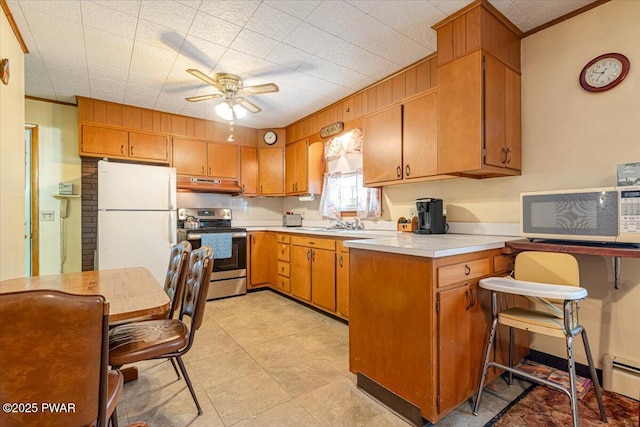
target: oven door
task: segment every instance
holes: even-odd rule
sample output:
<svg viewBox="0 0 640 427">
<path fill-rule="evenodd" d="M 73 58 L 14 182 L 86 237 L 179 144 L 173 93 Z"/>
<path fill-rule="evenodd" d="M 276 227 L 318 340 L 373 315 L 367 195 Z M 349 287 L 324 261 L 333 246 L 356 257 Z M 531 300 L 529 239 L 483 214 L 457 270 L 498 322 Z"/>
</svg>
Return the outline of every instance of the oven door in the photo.
<svg viewBox="0 0 640 427">
<path fill-rule="evenodd" d="M 232 232 L 232 244 L 231 257 L 227 258 L 215 258 L 213 270 L 215 272 L 222 272 L 236 270 L 246 270 L 246 232 Z M 193 249 L 201 248 L 201 230 L 190 230 L 186 232 L 186 238 L 191 244 Z M 185 238 L 178 235 L 179 240 Z M 206 231 L 206 233 L 210 233 L 212 231 Z"/>
</svg>

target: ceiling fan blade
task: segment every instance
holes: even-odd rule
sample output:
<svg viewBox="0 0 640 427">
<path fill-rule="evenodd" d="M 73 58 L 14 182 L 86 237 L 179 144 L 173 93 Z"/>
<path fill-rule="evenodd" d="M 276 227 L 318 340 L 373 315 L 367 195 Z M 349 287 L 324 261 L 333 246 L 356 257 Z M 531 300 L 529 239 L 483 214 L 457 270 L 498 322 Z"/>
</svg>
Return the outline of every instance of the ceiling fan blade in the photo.
<svg viewBox="0 0 640 427">
<path fill-rule="evenodd" d="M 279 88 L 276 84 L 272 83 L 266 83 L 268 84 L 263 84 L 251 86 L 245 86 L 237 92 L 240 94 L 244 94 L 251 95 L 268 93 L 279 92 Z"/>
<path fill-rule="evenodd" d="M 208 94 L 210 95 L 205 95 L 190 97 L 185 98 L 185 100 L 192 102 L 194 102 L 212 99 L 222 98 L 224 96 L 220 94 Z"/>
<path fill-rule="evenodd" d="M 224 88 L 218 82 L 207 75 L 196 69 L 187 69 L 186 71 L 194 76 L 211 85 L 217 89 L 222 92 L 224 92 Z"/>
<path fill-rule="evenodd" d="M 241 105 L 251 112 L 253 113 L 257 113 L 261 111 L 261 109 L 257 106 L 246 99 L 242 98 L 236 98 L 236 103 Z"/>
</svg>

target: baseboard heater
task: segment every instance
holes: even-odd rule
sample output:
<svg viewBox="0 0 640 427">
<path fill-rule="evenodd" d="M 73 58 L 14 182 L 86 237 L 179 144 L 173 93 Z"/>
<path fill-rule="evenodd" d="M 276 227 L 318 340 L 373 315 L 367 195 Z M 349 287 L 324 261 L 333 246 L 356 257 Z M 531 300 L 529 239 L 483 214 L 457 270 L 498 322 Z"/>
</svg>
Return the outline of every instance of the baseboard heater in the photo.
<svg viewBox="0 0 640 427">
<path fill-rule="evenodd" d="M 603 379 L 603 388 L 629 397 L 638 400 L 640 399 L 640 362 L 627 360 L 610 354 L 604 354 Z"/>
</svg>

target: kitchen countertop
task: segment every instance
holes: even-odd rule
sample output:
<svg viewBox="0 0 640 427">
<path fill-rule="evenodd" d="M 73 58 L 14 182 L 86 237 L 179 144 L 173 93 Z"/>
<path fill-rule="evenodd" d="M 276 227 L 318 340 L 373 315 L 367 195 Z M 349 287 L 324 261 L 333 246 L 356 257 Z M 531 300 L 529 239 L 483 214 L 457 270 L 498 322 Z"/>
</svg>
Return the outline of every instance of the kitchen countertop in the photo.
<svg viewBox="0 0 640 427">
<path fill-rule="evenodd" d="M 321 227 L 268 227 L 247 227 L 247 231 L 272 231 L 299 234 L 309 234 L 334 238 L 345 238 L 354 239 L 345 241 L 344 245 L 350 248 L 425 257 L 436 258 L 505 247 L 505 242 L 522 238 L 517 236 L 502 236 L 458 234 L 424 235 L 419 235 L 412 233 L 389 230 L 326 230 Z"/>
</svg>

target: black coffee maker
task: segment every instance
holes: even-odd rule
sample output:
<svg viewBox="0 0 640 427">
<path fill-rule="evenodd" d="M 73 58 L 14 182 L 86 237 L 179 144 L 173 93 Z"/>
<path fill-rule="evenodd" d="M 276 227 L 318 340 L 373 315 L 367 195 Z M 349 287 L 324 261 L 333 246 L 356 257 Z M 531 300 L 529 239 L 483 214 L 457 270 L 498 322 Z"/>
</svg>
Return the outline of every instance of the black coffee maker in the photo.
<svg viewBox="0 0 640 427">
<path fill-rule="evenodd" d="M 443 200 L 435 198 L 423 198 L 415 200 L 418 214 L 418 228 L 413 232 L 417 234 L 445 234 L 448 230 L 448 225 L 446 222 L 446 217 L 443 213 Z"/>
</svg>

